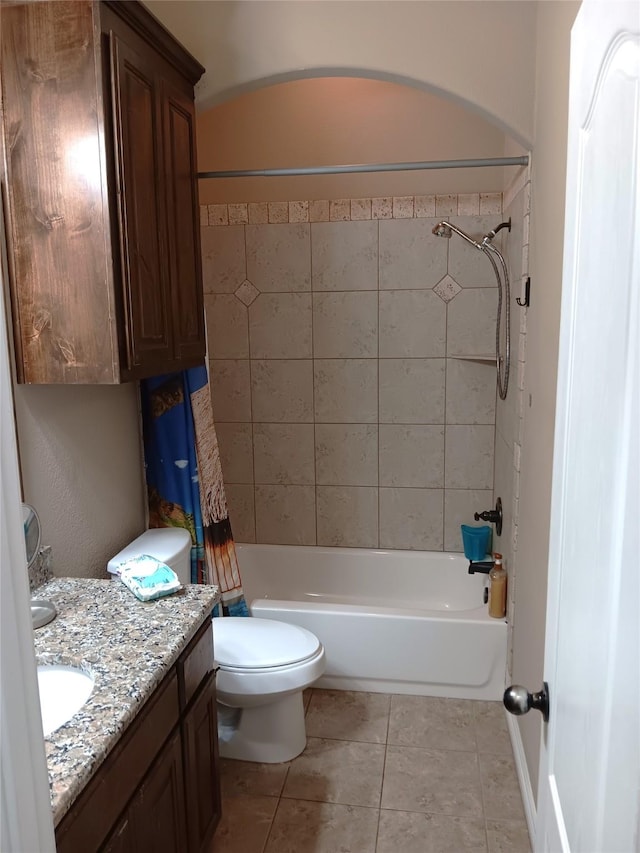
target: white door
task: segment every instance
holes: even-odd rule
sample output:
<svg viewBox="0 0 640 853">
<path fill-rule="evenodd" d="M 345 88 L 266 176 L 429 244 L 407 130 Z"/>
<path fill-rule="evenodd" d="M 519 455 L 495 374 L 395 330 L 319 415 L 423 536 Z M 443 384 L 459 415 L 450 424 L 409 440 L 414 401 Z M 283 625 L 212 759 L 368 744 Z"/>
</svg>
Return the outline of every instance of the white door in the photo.
<svg viewBox="0 0 640 853">
<path fill-rule="evenodd" d="M 543 734 L 535 850 L 580 853 L 630 853 L 640 850 L 638 820 L 640 797 L 640 505 L 639 501 L 640 445 L 640 187 L 640 4 L 584 0 L 572 32 L 565 244 L 550 547 L 545 674 L 550 690 L 550 718 Z"/>
</svg>

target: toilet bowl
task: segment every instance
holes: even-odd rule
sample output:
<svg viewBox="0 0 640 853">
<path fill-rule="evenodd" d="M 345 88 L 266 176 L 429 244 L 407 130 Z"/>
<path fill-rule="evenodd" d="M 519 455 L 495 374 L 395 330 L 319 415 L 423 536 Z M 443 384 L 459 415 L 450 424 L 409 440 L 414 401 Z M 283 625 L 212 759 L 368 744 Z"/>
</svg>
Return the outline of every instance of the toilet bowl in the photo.
<svg viewBox="0 0 640 853">
<path fill-rule="evenodd" d="M 306 744 L 302 691 L 322 675 L 325 668 L 325 654 L 323 646 L 314 634 L 301 627 L 273 620 L 250 617 L 221 617 L 213 619 L 214 656 L 218 670 L 217 681 L 219 749 L 220 756 L 264 763 L 276 763 L 290 760 L 302 752 Z M 181 583 L 187 584 L 191 581 L 190 554 L 192 542 L 189 532 L 178 527 L 147 530 L 109 561 L 106 568 L 113 578 L 118 578 L 121 562 L 145 554 L 164 561 L 175 571 Z"/>
<path fill-rule="evenodd" d="M 325 667 L 325 654 L 323 646 L 315 635 L 301 627 L 273 620 L 250 617 L 222 617 L 213 620 L 214 656 L 217 668 L 217 696 L 221 721 L 230 723 L 221 727 L 219 750 L 221 757 L 264 763 L 276 763 L 290 760 L 302 752 L 306 744 L 302 691 L 323 674 Z M 237 709 L 235 713 L 229 713 L 227 709 Z"/>
</svg>

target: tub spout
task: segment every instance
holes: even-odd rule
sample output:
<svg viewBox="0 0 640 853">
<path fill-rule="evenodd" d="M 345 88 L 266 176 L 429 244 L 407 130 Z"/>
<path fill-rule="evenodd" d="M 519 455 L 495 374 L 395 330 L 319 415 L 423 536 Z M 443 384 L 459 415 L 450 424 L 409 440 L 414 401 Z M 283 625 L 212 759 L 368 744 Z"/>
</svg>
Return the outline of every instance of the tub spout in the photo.
<svg viewBox="0 0 640 853">
<path fill-rule="evenodd" d="M 470 561 L 469 564 L 468 573 L 472 574 L 477 573 L 483 573 L 488 574 L 494 566 L 494 561 Z"/>
</svg>

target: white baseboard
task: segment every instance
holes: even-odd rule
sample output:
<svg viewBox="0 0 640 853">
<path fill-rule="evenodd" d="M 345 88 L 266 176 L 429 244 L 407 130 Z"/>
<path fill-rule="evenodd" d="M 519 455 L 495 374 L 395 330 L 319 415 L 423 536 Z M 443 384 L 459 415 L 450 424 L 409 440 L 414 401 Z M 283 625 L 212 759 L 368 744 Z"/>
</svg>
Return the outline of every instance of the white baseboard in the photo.
<svg viewBox="0 0 640 853">
<path fill-rule="evenodd" d="M 521 735 L 516 716 L 505 711 L 507 722 L 517 773 L 532 849 L 535 849 L 535 835 L 537 811 Z"/>
</svg>

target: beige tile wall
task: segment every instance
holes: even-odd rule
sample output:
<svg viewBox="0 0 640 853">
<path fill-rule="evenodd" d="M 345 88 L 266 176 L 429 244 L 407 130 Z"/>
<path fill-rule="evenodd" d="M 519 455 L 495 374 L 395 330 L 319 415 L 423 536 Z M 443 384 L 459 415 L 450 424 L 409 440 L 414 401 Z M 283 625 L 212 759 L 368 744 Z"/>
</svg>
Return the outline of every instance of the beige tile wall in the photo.
<svg viewBox="0 0 640 853">
<path fill-rule="evenodd" d="M 496 285 L 489 261 L 459 238 L 435 238 L 431 229 L 443 215 L 474 235 L 481 235 L 501 221 L 501 194 L 395 198 L 271 205 L 217 205 L 202 209 L 202 241 L 212 397 L 235 539 L 250 542 L 461 551 L 459 525 L 493 504 L 496 394 L 495 368 L 489 361 L 495 345 Z"/>
</svg>

